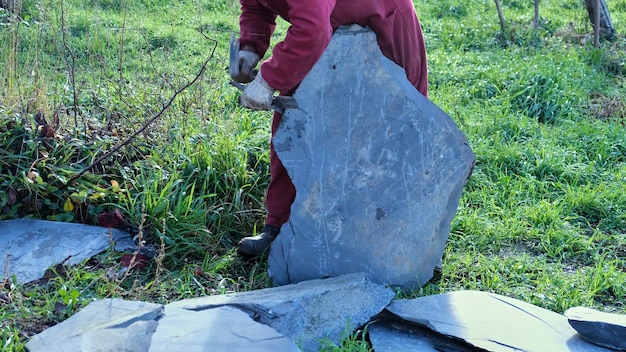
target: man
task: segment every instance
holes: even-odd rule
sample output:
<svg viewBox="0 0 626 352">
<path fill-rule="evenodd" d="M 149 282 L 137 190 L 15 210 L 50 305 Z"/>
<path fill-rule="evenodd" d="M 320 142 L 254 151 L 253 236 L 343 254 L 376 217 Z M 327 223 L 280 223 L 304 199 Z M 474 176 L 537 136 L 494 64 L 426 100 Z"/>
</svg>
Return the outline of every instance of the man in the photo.
<svg viewBox="0 0 626 352">
<path fill-rule="evenodd" d="M 241 0 L 239 66 L 230 68 L 231 79 L 244 83 L 249 83 L 244 90 L 240 101 L 243 106 L 255 110 L 269 110 L 274 92 L 278 91 L 280 95 L 291 95 L 321 56 L 329 43 L 333 33 L 340 25 L 355 24 L 371 28 L 376 34 L 378 43 L 383 54 L 405 69 L 409 81 L 426 97 L 428 87 L 426 52 L 419 21 L 411 0 Z M 268 249 L 280 231 L 280 227 L 289 219 L 291 205 L 295 198 L 296 190 L 275 151 L 270 142 L 270 183 L 265 197 L 268 213 L 263 231 L 257 236 L 243 238 L 238 245 L 239 253 L 249 256 L 258 256 Z M 260 58 L 264 56 L 270 44 L 270 39 L 275 27 L 277 15 L 290 23 L 285 39 L 274 47 L 271 57 L 262 63 L 256 77 L 254 69 Z M 272 124 L 272 137 L 278 128 L 282 115 L 275 111 Z"/>
</svg>

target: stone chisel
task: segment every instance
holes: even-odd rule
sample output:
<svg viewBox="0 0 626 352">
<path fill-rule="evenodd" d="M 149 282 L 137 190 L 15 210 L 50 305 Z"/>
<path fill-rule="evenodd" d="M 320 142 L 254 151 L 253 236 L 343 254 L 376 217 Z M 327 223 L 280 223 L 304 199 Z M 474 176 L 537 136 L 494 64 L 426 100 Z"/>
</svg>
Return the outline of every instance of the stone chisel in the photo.
<svg viewBox="0 0 626 352">
<path fill-rule="evenodd" d="M 239 41 L 235 37 L 235 32 L 231 36 L 229 46 L 230 51 L 229 70 L 231 77 L 239 75 Z M 277 96 L 272 99 L 272 102 L 270 108 L 282 114 L 284 110 L 290 108 L 297 109 L 298 107 L 297 101 L 293 97 L 283 96 Z M 230 84 L 243 91 L 246 86 L 241 83 L 230 80 Z M 250 79 L 253 80 L 259 70 L 253 70 Z"/>
<path fill-rule="evenodd" d="M 274 96 L 270 106 L 272 110 L 276 111 L 282 114 L 285 109 L 296 109 L 299 107 L 297 102 L 295 98 L 290 96 Z M 237 82 L 231 80 L 229 83 L 233 86 L 243 91 L 245 85 L 241 83 Z"/>
</svg>

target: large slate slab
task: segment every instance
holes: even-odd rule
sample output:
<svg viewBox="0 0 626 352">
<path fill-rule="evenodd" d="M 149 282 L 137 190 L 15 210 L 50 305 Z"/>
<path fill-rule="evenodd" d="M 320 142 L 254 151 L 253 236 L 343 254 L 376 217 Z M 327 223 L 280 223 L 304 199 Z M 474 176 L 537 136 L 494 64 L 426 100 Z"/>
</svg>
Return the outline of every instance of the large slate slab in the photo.
<svg viewBox="0 0 626 352">
<path fill-rule="evenodd" d="M 185 309 L 166 307 L 166 314 L 160 321 L 151 343 L 150 352 L 169 352 L 174 351 L 197 352 L 252 351 L 265 352 L 273 351 L 290 352 L 300 352 L 299 346 L 269 326 L 254 321 L 248 314 L 234 307 L 225 306 L 209 309 L 196 311 Z"/>
<path fill-rule="evenodd" d="M 338 344 L 343 334 L 363 325 L 387 306 L 394 296 L 393 290 L 372 282 L 365 274 L 355 273 L 327 279 L 312 280 L 284 286 L 233 294 L 195 298 L 169 304 L 166 308 L 166 315 L 169 315 L 169 309 L 181 309 L 196 312 L 223 306 L 234 306 L 251 315 L 259 322 L 271 327 L 301 346 L 303 351 L 318 351 L 321 339 L 327 339 Z"/>
<path fill-rule="evenodd" d="M 65 321 L 42 332 L 31 339 L 26 345 L 30 352 L 65 351 L 69 352 L 122 351 L 142 352 L 179 351 L 319 351 L 320 341 L 327 340 L 339 345 L 342 336 L 363 325 L 384 309 L 394 297 L 394 292 L 387 287 L 371 282 L 365 274 L 357 273 L 323 280 L 314 280 L 286 286 L 246 292 L 187 299 L 165 305 L 110 299 L 95 301 Z"/>
<path fill-rule="evenodd" d="M 574 307 L 565 311 L 564 314 L 567 318 L 570 325 L 586 340 L 599 345 L 618 350 L 626 350 L 626 315 L 614 314 L 602 312 L 590 308 L 582 307 Z"/>
<path fill-rule="evenodd" d="M 198 352 L 213 351 L 217 352 L 230 351 L 301 351 L 296 344 L 270 327 L 255 321 L 246 313 L 236 308 L 228 306 L 205 310 L 196 311 L 172 308 L 157 304 L 117 299 L 107 299 L 93 302 L 65 321 L 35 336 L 25 346 L 31 352 L 90 352 L 105 351 L 150 352 L 173 351 Z"/>
<path fill-rule="evenodd" d="M 29 352 L 46 352 L 50 351 L 67 352 L 123 351 L 134 352 L 149 351 L 152 336 L 158 325 L 158 320 L 163 314 L 163 305 L 143 302 L 126 301 L 121 299 L 106 299 L 93 302 L 63 322 L 47 329 L 31 338 L 25 346 Z"/>
<path fill-rule="evenodd" d="M 459 291 L 443 294 L 423 297 L 415 299 L 394 301 L 385 309 L 403 321 L 420 325 L 447 336 L 461 339 L 473 346 L 489 351 L 501 352 L 523 351 L 532 352 L 557 351 L 586 352 L 609 351 L 609 349 L 592 344 L 586 341 L 569 325 L 566 317 L 548 310 L 511 298 L 491 293 L 475 291 Z"/>
<path fill-rule="evenodd" d="M 17 220 L 0 221 L 0 254 L 3 264 L 8 257 L 8 267 L 9 275 L 14 275 L 19 283 L 27 283 L 41 278 L 48 268 L 64 261 L 70 265 L 77 264 L 107 249 L 114 240 L 116 250 L 123 250 L 134 245 L 129 233 L 120 230 L 82 224 L 30 219 L 15 219 Z"/>
<path fill-rule="evenodd" d="M 409 82 L 403 69 L 382 55 L 373 32 L 355 26 L 340 28 L 334 35 L 328 48 L 294 94 L 300 109 L 287 109 L 273 141 L 275 149 L 293 181 L 297 192 L 291 215 L 271 249 L 268 260 L 270 280 L 279 285 L 355 272 L 368 272 L 376 282 L 412 289 L 420 287 L 432 277 L 434 267 L 440 262 L 453 218 L 464 186 L 471 172 L 475 158 L 466 138 L 449 116 L 417 91 Z"/>
</svg>

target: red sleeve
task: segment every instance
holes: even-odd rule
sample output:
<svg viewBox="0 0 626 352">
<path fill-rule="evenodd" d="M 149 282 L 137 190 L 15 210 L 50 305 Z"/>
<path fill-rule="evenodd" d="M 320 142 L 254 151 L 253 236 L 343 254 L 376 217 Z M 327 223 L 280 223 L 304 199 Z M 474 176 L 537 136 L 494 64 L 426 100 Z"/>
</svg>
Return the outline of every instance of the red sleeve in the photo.
<svg viewBox="0 0 626 352">
<path fill-rule="evenodd" d="M 253 47 L 255 52 L 262 58 L 265 54 L 270 44 L 270 39 L 276 25 L 276 20 L 277 14 L 272 11 L 267 9 L 259 4 L 257 0 L 240 0 L 241 8 L 241 14 L 239 19 L 240 25 L 240 47 L 243 48 L 247 46 Z"/>
<path fill-rule="evenodd" d="M 304 78 L 321 56 L 329 43 L 333 32 L 330 19 L 336 0 L 286 0 L 288 7 L 287 19 L 290 24 L 285 39 L 274 47 L 271 57 L 261 65 L 261 71 L 266 82 L 273 88 L 284 94 L 296 87 Z"/>
</svg>

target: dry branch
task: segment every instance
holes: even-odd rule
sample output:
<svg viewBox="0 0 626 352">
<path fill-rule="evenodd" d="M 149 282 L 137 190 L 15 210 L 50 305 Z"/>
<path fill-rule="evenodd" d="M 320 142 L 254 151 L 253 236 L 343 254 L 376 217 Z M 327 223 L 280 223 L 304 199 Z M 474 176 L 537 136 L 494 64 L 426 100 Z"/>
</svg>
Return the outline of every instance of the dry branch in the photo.
<svg viewBox="0 0 626 352">
<path fill-rule="evenodd" d="M 69 183 L 70 183 L 82 176 L 101 162 L 119 150 L 126 145 L 127 145 L 138 135 L 144 132 L 149 125 L 163 115 L 163 114 L 174 102 L 178 95 L 197 82 L 203 76 L 209 62 L 212 58 L 217 47 L 217 41 L 210 39 L 208 39 L 213 41 L 214 45 L 210 55 L 203 64 L 198 74 L 189 82 L 175 92 L 156 114 L 145 122 L 139 129 L 134 132 L 125 140 L 102 155 L 81 171 L 70 178 Z"/>
</svg>

